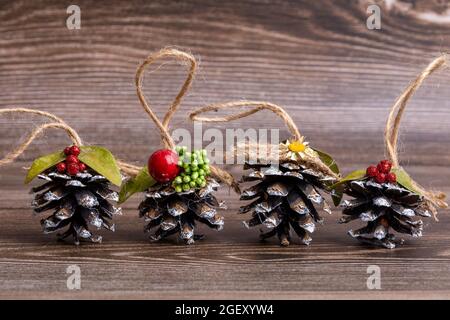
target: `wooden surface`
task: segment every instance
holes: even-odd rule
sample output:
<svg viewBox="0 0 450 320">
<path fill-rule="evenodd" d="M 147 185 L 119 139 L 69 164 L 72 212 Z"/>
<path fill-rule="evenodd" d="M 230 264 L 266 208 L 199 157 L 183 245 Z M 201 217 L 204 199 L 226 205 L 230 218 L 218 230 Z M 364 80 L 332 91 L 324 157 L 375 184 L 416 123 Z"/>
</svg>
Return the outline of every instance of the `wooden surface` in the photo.
<svg viewBox="0 0 450 320">
<path fill-rule="evenodd" d="M 185 118 L 188 111 L 208 103 L 244 98 L 266 100 L 285 106 L 303 133 L 313 145 L 334 155 L 345 173 L 381 159 L 383 152 L 382 131 L 389 107 L 409 81 L 433 58 L 450 47 L 450 15 L 447 1 L 390 1 L 387 7 L 382 5 L 382 30 L 367 30 L 365 21 L 368 2 L 360 1 L 76 1 L 81 8 L 82 30 L 67 30 L 65 24 L 67 3 L 62 1 L 2 1 L 0 5 L 0 107 L 26 106 L 53 112 L 67 120 L 87 143 L 106 145 L 119 157 L 140 164 L 159 143 L 153 127 L 139 106 L 133 85 L 134 73 L 138 64 L 148 53 L 172 44 L 194 53 L 202 63 L 195 84 L 171 126 L 191 129 Z M 404 247 L 395 250 L 371 249 L 356 243 L 345 234 L 349 226 L 335 224 L 340 212 L 335 211 L 318 230 L 310 247 L 298 245 L 280 249 L 275 240 L 262 244 L 257 241 L 258 230 L 246 231 L 235 213 L 239 205 L 236 195 L 222 189 L 219 196 L 228 202 L 225 230 L 219 233 L 206 231 L 207 240 L 188 247 L 172 242 L 150 245 L 142 232 L 143 224 L 137 217 L 138 196 L 124 206 L 124 216 L 117 219 L 117 232 L 106 234 L 104 244 L 76 247 L 54 241 L 53 235 L 41 235 L 38 219 L 31 216 L 29 191 L 22 184 L 25 166 L 35 157 L 65 146 L 68 142 L 62 134 L 52 131 L 35 143 L 15 165 L 0 169 L 0 298 L 7 298 L 291 298 L 450 298 L 450 220 L 447 209 L 441 212 L 439 224 L 429 221 L 423 239 L 409 239 Z M 450 193 L 450 108 L 449 73 L 442 72 L 432 77 L 412 100 L 402 126 L 401 160 L 412 176 L 422 184 Z M 145 89 L 151 103 L 160 115 L 176 93 L 184 75 L 182 66 L 170 63 L 146 77 Z M 34 118 L 4 117 L 0 119 L 0 155 L 4 155 L 41 120 Z M 235 128 L 282 128 L 278 119 L 262 113 L 227 126 Z M 66 269 L 71 263 L 82 267 L 81 290 L 69 291 L 66 286 Z M 366 290 L 367 265 L 379 265 L 382 273 L 382 290 Z M 227 166 L 235 175 L 239 175 L 239 167 Z M 282 136 L 288 137 L 283 127 Z"/>
</svg>

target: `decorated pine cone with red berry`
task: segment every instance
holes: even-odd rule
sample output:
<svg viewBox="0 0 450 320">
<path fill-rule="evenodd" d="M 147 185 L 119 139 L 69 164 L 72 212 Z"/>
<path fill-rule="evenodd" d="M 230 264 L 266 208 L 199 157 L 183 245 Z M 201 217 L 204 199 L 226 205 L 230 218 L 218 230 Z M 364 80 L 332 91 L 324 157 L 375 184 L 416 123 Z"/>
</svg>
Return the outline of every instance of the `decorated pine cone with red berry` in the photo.
<svg viewBox="0 0 450 320">
<path fill-rule="evenodd" d="M 390 109 L 384 132 L 384 142 L 386 149 L 386 154 L 389 160 L 383 160 L 376 166 L 371 166 L 365 170 L 359 170 L 351 173 L 333 186 L 336 199 L 345 193 L 353 198 L 349 200 L 344 200 L 342 204 L 344 215 L 340 222 L 345 223 L 355 220 L 362 220 L 366 226 L 356 230 L 349 230 L 349 235 L 365 243 L 392 249 L 404 241 L 396 238 L 394 232 L 405 234 L 415 237 L 421 237 L 423 229 L 422 217 L 436 216 L 439 208 L 447 208 L 449 204 L 445 202 L 446 195 L 442 192 L 425 189 L 413 180 L 400 166 L 398 151 L 398 140 L 401 120 L 408 102 L 424 80 L 434 72 L 448 66 L 448 57 L 444 55 L 433 60 L 405 89 L 399 96 Z"/>
<path fill-rule="evenodd" d="M 347 231 L 350 236 L 366 243 L 391 249 L 402 243 L 403 239 L 397 239 L 394 233 L 407 234 L 414 237 L 421 237 L 423 229 L 422 217 L 431 217 L 435 208 L 421 195 L 415 190 L 410 178 L 406 172 L 399 168 L 392 168 L 392 162 L 383 159 L 377 166 L 372 165 L 365 170 L 359 170 L 352 173 L 334 187 L 353 198 L 340 203 L 343 210 L 343 216 L 338 222 L 347 223 L 357 219 L 367 224 L 360 229 Z"/>
<path fill-rule="evenodd" d="M 121 185 L 121 177 L 119 169 L 113 156 L 107 149 L 91 146 L 79 147 L 75 145 L 67 148 L 62 152 L 57 152 L 35 160 L 28 173 L 26 180 L 28 183 L 36 177 L 45 182 L 31 190 L 34 195 L 32 206 L 36 214 L 52 211 L 51 215 L 41 220 L 41 223 L 44 233 L 51 233 L 58 232 L 58 239 L 64 239 L 71 236 L 77 246 L 81 241 L 102 242 L 102 236 L 93 233 L 92 229 L 98 230 L 103 228 L 114 232 L 114 224 L 110 221 L 114 216 L 121 213 L 121 209 L 112 204 L 118 201 L 118 193 L 112 190 L 111 184 Z"/>
<path fill-rule="evenodd" d="M 219 202 L 214 195 L 220 184 L 210 176 L 211 172 L 206 150 L 197 150 L 189 153 L 186 147 L 176 147 L 175 150 L 165 149 L 156 151 L 149 157 L 148 167 L 143 169 L 136 177 L 127 181 L 121 191 L 120 197 L 123 202 L 135 192 L 145 192 L 145 199 L 139 204 L 139 214 L 147 223 L 144 230 L 150 233 L 150 239 L 154 241 L 161 240 L 171 235 L 178 234 L 179 238 L 187 244 L 193 244 L 196 240 L 203 239 L 202 235 L 195 232 L 199 223 L 219 231 L 223 229 L 224 219 L 216 210 L 226 208 L 223 202 Z"/>
</svg>

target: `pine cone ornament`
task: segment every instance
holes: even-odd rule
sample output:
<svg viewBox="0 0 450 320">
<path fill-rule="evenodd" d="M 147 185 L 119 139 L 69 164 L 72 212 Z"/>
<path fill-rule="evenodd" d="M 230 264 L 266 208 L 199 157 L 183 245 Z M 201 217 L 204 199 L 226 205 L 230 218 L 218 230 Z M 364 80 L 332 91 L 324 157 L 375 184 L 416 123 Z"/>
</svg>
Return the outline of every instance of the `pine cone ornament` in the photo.
<svg viewBox="0 0 450 320">
<path fill-rule="evenodd" d="M 205 149 L 189 153 L 185 147 L 176 147 L 176 151 L 165 149 L 154 152 L 149 159 L 148 172 L 158 182 L 148 188 L 145 193 L 145 199 L 139 204 L 139 215 L 146 220 L 145 232 L 152 232 L 150 239 L 156 242 L 176 233 L 187 244 L 192 244 L 196 241 L 204 237 L 195 233 L 197 222 L 219 231 L 223 229 L 224 221 L 223 217 L 217 213 L 217 209 L 226 209 L 224 203 L 217 200 L 213 193 L 219 188 L 219 183 L 210 176 L 209 162 Z"/>
<path fill-rule="evenodd" d="M 258 182 L 241 193 L 241 200 L 254 200 L 240 209 L 240 214 L 251 213 L 253 218 L 243 223 L 248 228 L 261 225 L 270 230 L 265 232 L 261 230 L 261 240 L 277 235 L 282 246 L 290 245 L 291 238 L 291 228 L 298 235 L 303 243 L 307 245 L 311 242 L 311 234 L 315 229 L 315 223 L 323 221 L 318 212 L 318 208 L 330 214 L 330 207 L 320 193 L 329 189 L 340 177 L 339 168 L 331 156 L 318 150 L 311 148 L 299 131 L 295 123 L 288 113 L 281 107 L 273 103 L 262 101 L 248 101 L 243 100 L 209 105 L 198 109 L 190 114 L 190 119 L 194 121 L 219 122 L 227 122 L 254 114 L 263 110 L 269 110 L 282 119 L 291 133 L 291 139 L 278 144 L 266 143 L 261 143 L 252 139 L 239 139 L 231 155 L 245 159 L 244 170 L 252 170 L 249 174 L 242 176 L 242 182 Z M 239 108 L 240 112 L 223 116 L 215 116 L 209 117 L 199 114 L 227 109 Z M 253 107 L 242 112 L 241 108 Z"/>
<path fill-rule="evenodd" d="M 212 177 L 233 187 L 237 188 L 234 178 L 227 172 L 215 166 L 210 166 L 206 150 L 196 150 L 189 153 L 185 147 L 176 147 L 175 143 L 169 130 L 170 121 L 180 106 L 182 98 L 190 89 L 197 67 L 197 60 L 190 54 L 173 48 L 165 48 L 148 56 L 139 66 L 136 73 L 136 90 L 141 106 L 155 124 L 161 136 L 161 142 L 165 149 L 155 151 L 149 158 L 147 167 L 128 173 L 130 177 L 122 187 L 119 196 L 119 201 L 124 202 L 136 192 L 146 192 L 146 197 L 139 206 L 140 216 L 145 218 L 148 223 L 144 230 L 149 232 L 155 229 L 150 238 L 154 240 L 160 240 L 170 235 L 177 233 L 188 245 L 203 237 L 195 233 L 196 224 L 200 222 L 219 231 L 223 228 L 224 220 L 217 212 L 217 208 L 224 208 L 223 203 L 219 203 L 213 194 L 218 189 L 219 185 Z M 187 76 L 181 88 L 161 121 L 146 100 L 142 87 L 145 68 L 163 58 L 169 58 L 174 59 L 189 67 Z"/>
<path fill-rule="evenodd" d="M 417 237 L 422 237 L 423 223 L 420 217 L 431 217 L 434 209 L 430 203 L 426 201 L 424 197 L 398 183 L 396 173 L 391 171 L 392 164 L 385 159 L 376 166 L 370 166 L 362 178 L 355 180 L 347 181 L 344 186 L 344 193 L 354 198 L 342 201 L 343 216 L 338 222 L 347 223 L 354 220 L 359 219 L 367 225 L 357 230 L 349 230 L 347 234 L 363 242 L 391 249 L 404 242 L 396 238 L 392 231 Z M 406 178 L 406 174 L 402 172 L 401 176 Z"/>
<path fill-rule="evenodd" d="M 240 200 L 254 200 L 249 204 L 240 208 L 240 214 L 252 212 L 252 218 L 243 224 L 248 228 L 263 224 L 269 230 L 260 234 L 261 240 L 277 235 L 282 246 L 288 246 L 291 241 L 291 228 L 300 238 L 303 244 L 309 245 L 312 240 L 311 235 L 314 231 L 317 221 L 322 224 L 323 220 L 319 214 L 318 209 L 330 214 L 331 208 L 320 193 L 325 190 L 327 185 L 335 181 L 335 177 L 328 175 L 314 166 L 308 165 L 308 161 L 303 161 L 303 156 L 318 158 L 318 154 L 303 141 L 291 143 L 287 142 L 284 146 L 289 149 L 287 153 L 288 158 L 280 161 L 278 167 L 272 167 L 270 163 L 244 164 L 244 170 L 253 170 L 247 175 L 243 176 L 242 181 L 257 181 L 257 184 L 243 191 Z M 303 147 L 299 151 L 294 147 L 300 143 Z"/>
<path fill-rule="evenodd" d="M 139 207 L 140 217 L 143 217 L 148 223 L 145 228 L 145 232 L 149 232 L 154 228 L 158 229 L 149 237 L 155 241 L 160 240 L 174 234 L 178 233 L 180 239 L 184 240 L 186 244 L 191 244 L 204 237 L 195 233 L 196 222 L 199 222 L 219 231 L 223 229 L 224 221 L 223 217 L 216 212 L 218 208 L 222 209 L 226 208 L 222 202 L 219 203 L 213 193 L 216 191 L 219 185 L 214 179 L 207 177 L 206 184 L 203 188 L 177 192 L 174 187 L 169 184 L 158 184 L 148 190 L 146 194 L 146 199 L 142 201 Z"/>
<path fill-rule="evenodd" d="M 422 237 L 423 224 L 421 217 L 437 216 L 438 208 L 447 208 L 449 204 L 445 202 L 446 194 L 439 192 L 426 190 L 409 177 L 407 173 L 400 167 L 398 151 L 398 140 L 401 121 L 409 100 L 425 79 L 434 72 L 449 65 L 447 55 L 442 55 L 431 62 L 405 89 L 399 96 L 390 109 L 384 132 L 384 139 L 387 155 L 390 159 L 379 162 L 377 166 L 370 166 L 365 170 L 358 170 L 351 173 L 333 186 L 334 191 L 340 194 L 345 193 L 354 198 L 350 200 L 345 200 L 342 204 L 344 216 L 340 220 L 341 224 L 354 220 L 359 219 L 368 225 L 357 230 L 349 230 L 349 235 L 365 243 L 392 249 L 404 241 L 396 239 L 392 231 L 417 237 Z"/>
<path fill-rule="evenodd" d="M 110 182 L 105 177 L 86 165 L 78 159 L 79 148 L 75 146 L 65 150 L 65 161 L 57 164 L 37 175 L 38 178 L 45 181 L 42 185 L 32 188 L 31 192 L 35 194 L 32 204 L 35 213 L 39 214 L 48 211 L 54 211 L 51 215 L 40 221 L 45 234 L 67 229 L 63 232 L 58 234 L 59 239 L 64 239 L 72 235 L 75 244 L 79 245 L 81 241 L 89 241 L 97 243 L 102 241 L 102 237 L 93 233 L 90 229 L 106 229 L 114 232 L 114 224 L 110 222 L 114 215 L 121 214 L 121 209 L 115 207 L 112 202 L 118 202 L 118 193 L 112 190 Z"/>
</svg>

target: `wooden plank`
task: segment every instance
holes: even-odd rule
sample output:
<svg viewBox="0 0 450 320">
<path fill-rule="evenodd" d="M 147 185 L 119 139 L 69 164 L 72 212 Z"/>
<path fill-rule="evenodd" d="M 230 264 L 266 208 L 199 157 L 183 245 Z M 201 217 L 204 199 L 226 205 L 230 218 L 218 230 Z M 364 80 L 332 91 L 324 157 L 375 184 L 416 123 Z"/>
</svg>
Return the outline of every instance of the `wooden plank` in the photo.
<svg viewBox="0 0 450 320">
<path fill-rule="evenodd" d="M 160 244 L 149 244 L 142 232 L 142 223 L 133 210 L 127 210 L 126 216 L 117 220 L 118 230 L 113 234 L 104 234 L 106 240 L 100 245 L 84 245 L 78 248 L 71 245 L 54 241 L 53 236 L 40 234 L 38 221 L 31 219 L 27 210 L 0 210 L 4 222 L 1 224 L 0 263 L 0 288 L 2 293 L 24 291 L 28 297 L 43 292 L 60 292 L 67 296 L 73 294 L 66 287 L 67 276 L 66 268 L 73 263 L 81 268 L 82 291 L 73 293 L 75 297 L 85 295 L 104 297 L 99 291 L 111 292 L 117 297 L 126 297 L 136 291 L 148 292 L 150 297 L 172 298 L 181 296 L 176 291 L 195 293 L 200 297 L 204 291 L 223 291 L 222 296 L 234 292 L 261 292 L 279 292 L 281 297 L 303 298 L 308 296 L 301 292 L 323 293 L 329 296 L 333 293 L 359 291 L 363 295 L 373 295 L 366 287 L 368 265 L 378 265 L 381 269 L 383 290 L 397 292 L 401 295 L 407 292 L 425 292 L 446 291 L 450 290 L 449 268 L 450 250 L 450 236 L 445 231 L 450 222 L 447 216 L 443 217 L 441 223 L 429 225 L 423 239 L 409 239 L 403 247 L 392 251 L 361 246 L 345 234 L 348 226 L 336 225 L 337 214 L 327 217 L 327 224 L 319 228 L 310 247 L 295 244 L 287 248 L 280 248 L 275 239 L 262 244 L 257 241 L 258 230 L 246 230 L 231 212 L 226 212 L 227 228 L 221 233 L 206 231 L 207 239 L 189 247 L 176 243 L 175 238 Z"/>
</svg>

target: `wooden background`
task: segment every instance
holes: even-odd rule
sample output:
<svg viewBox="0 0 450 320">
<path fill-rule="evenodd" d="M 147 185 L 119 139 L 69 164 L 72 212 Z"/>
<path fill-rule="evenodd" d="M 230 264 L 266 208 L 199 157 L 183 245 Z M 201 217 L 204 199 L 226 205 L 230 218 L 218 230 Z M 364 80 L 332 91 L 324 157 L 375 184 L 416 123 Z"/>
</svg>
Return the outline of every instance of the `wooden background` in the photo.
<svg viewBox="0 0 450 320">
<path fill-rule="evenodd" d="M 67 120 L 87 143 L 106 145 L 120 158 L 142 164 L 159 143 L 155 128 L 140 108 L 135 93 L 133 79 L 137 65 L 151 52 L 170 45 L 191 51 L 201 62 L 195 84 L 171 126 L 191 129 L 185 115 L 190 109 L 210 103 L 244 98 L 266 100 L 285 106 L 303 133 L 313 145 L 334 155 L 344 172 L 367 166 L 383 157 L 383 127 L 389 107 L 407 84 L 433 58 L 450 48 L 450 14 L 448 1 L 377 1 L 382 10 L 382 30 L 366 29 L 367 1 L 109 1 L 79 0 L 75 3 L 81 7 L 81 30 L 68 30 L 65 23 L 67 6 L 76 1 L 0 1 L 0 107 L 24 106 L 53 112 Z M 239 205 L 236 196 L 224 188 L 218 195 L 228 202 L 225 231 L 219 233 L 206 231 L 207 240 L 188 247 L 171 242 L 150 245 L 142 232 L 143 224 L 137 217 L 138 196 L 124 206 L 125 215 L 117 219 L 117 233 L 105 235 L 104 244 L 76 247 L 54 241 L 53 236 L 40 234 L 39 219 L 32 217 L 29 205 L 31 197 L 23 185 L 24 167 L 38 155 L 50 152 L 69 144 L 62 133 L 52 131 L 40 139 L 13 165 L 0 169 L 0 298 L 35 298 L 323 298 L 450 298 L 450 220 L 447 209 L 442 211 L 440 224 L 429 221 L 423 239 L 409 239 L 404 247 L 392 251 L 364 247 L 345 235 L 349 225 L 337 225 L 338 211 L 334 212 L 318 230 L 310 247 L 298 245 L 280 249 L 275 239 L 263 245 L 257 241 L 258 229 L 246 231 L 235 213 Z M 405 167 L 420 183 L 450 193 L 450 108 L 449 73 L 441 72 L 431 77 L 412 100 L 402 125 L 401 158 Z M 146 77 L 145 92 L 160 115 L 176 93 L 184 75 L 183 67 L 170 63 Z M 42 119 L 12 116 L 0 118 L 0 155 L 4 155 Z M 228 126 L 247 128 L 283 128 L 282 136 L 288 137 L 279 119 L 262 113 Z M 74 263 L 82 267 L 81 290 L 69 291 L 66 286 L 66 267 Z M 382 290 L 366 290 L 367 266 L 379 265 L 382 273 Z M 229 170 L 239 177 L 239 167 L 229 166 Z"/>
</svg>

